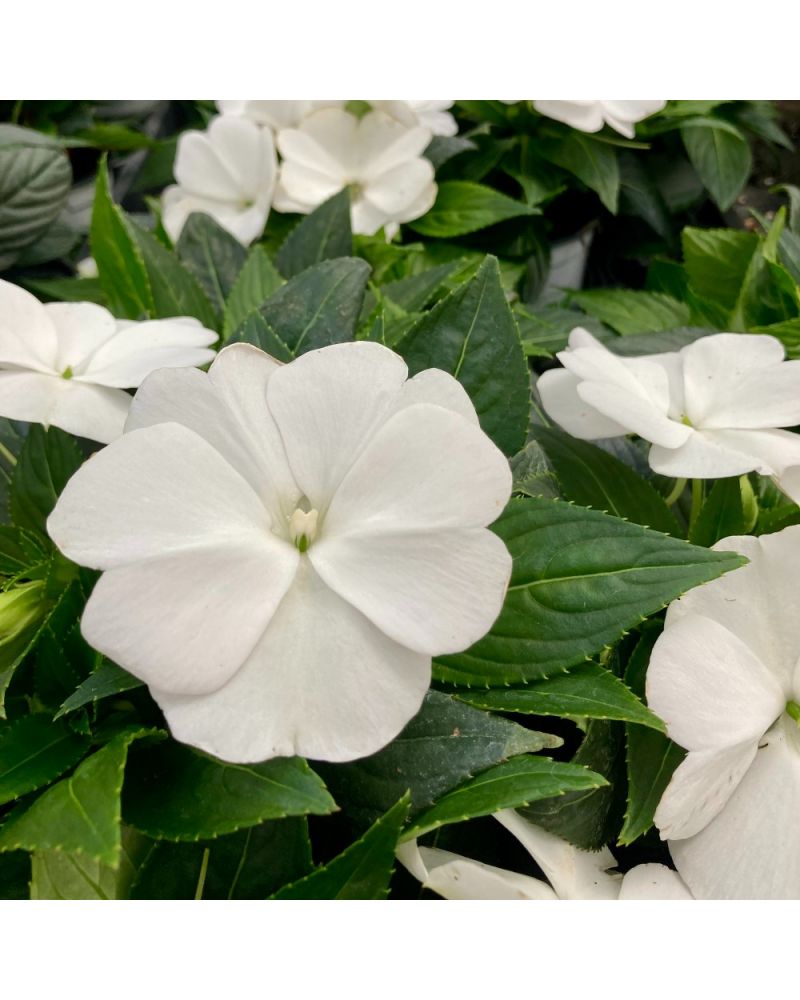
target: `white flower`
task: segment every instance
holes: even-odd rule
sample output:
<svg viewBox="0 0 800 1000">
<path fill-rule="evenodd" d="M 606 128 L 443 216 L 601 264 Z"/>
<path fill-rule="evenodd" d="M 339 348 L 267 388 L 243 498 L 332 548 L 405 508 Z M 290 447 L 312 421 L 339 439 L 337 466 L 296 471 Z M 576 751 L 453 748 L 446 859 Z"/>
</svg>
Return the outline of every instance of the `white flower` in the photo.
<svg viewBox="0 0 800 1000">
<path fill-rule="evenodd" d="M 397 857 L 423 885 L 447 899 L 519 900 L 596 900 L 693 899 L 692 895 L 676 872 L 660 864 L 641 864 L 623 875 L 609 871 L 617 864 L 607 847 L 595 852 L 584 851 L 531 823 L 511 809 L 496 813 L 494 817 L 520 841 L 547 877 L 547 881 L 482 863 L 442 850 L 418 846 L 416 841 L 410 841 L 397 848 Z"/>
<path fill-rule="evenodd" d="M 502 541 L 484 527 L 501 514 L 511 492 L 509 463 L 481 430 L 467 393 L 453 377 L 433 368 L 409 380 L 403 359 L 374 342 L 350 342 L 309 352 L 284 367 L 250 345 L 233 345 L 221 352 L 207 374 L 193 370 L 155 372 L 137 393 L 124 436 L 88 461 L 69 482 L 47 524 L 53 540 L 70 559 L 104 571 L 86 607 L 81 626 L 87 641 L 148 684 L 176 738 L 230 761 L 244 762 L 297 754 L 336 762 L 371 754 L 390 741 L 417 712 L 430 680 L 431 656 L 465 649 L 487 631 L 500 611 L 512 562 Z"/>
<path fill-rule="evenodd" d="M 99 272 L 96 260 L 91 256 L 87 256 L 76 262 L 75 269 L 79 278 L 86 279 L 98 278 Z"/>
<path fill-rule="evenodd" d="M 221 114 L 246 117 L 260 125 L 267 125 L 274 131 L 299 125 L 301 121 L 315 110 L 331 107 L 344 107 L 345 101 L 249 101 L 239 100 L 227 101 L 217 100 L 216 105 Z"/>
<path fill-rule="evenodd" d="M 570 334 L 569 349 L 557 354 L 565 368 L 545 372 L 537 383 L 545 411 L 572 436 L 589 440 L 635 433 L 651 443 L 649 462 L 655 472 L 672 477 L 708 478 L 731 477 L 754 471 L 780 477 L 786 468 L 800 465 L 800 435 L 779 428 L 800 424 L 800 361 L 785 361 L 782 343 L 771 336 L 723 333 L 706 336 L 676 352 L 630 358 L 616 356 L 580 327 Z M 788 477 L 782 488 L 793 489 Z"/>
<path fill-rule="evenodd" d="M 204 328 L 196 319 L 185 317 L 139 322 L 117 320 L 106 309 L 92 303 L 40 303 L 33 295 L 13 284 L 0 280 L 0 415 L 12 419 L 57 426 L 74 434 L 107 444 L 121 434 L 132 399 L 123 389 L 139 386 L 146 376 L 157 368 L 203 365 L 213 359 L 215 353 L 207 347 L 217 339 L 217 333 Z"/>
<path fill-rule="evenodd" d="M 663 100 L 621 101 L 564 101 L 534 100 L 533 105 L 536 111 L 545 116 L 557 120 L 583 132 L 595 133 L 601 130 L 606 123 L 619 133 L 632 140 L 635 134 L 635 124 L 663 109 L 667 102 Z"/>
<path fill-rule="evenodd" d="M 197 212 L 208 214 L 244 245 L 248 245 L 261 235 L 268 217 L 276 180 L 277 165 L 272 133 L 247 118 L 226 115 L 212 119 L 206 132 L 186 131 L 178 139 L 174 171 L 177 184 L 166 188 L 163 194 L 163 223 L 171 239 L 176 240 L 190 214 Z"/>
<path fill-rule="evenodd" d="M 681 874 L 697 898 L 800 898 L 800 651 L 800 616 L 797 605 L 800 526 L 757 538 L 746 536 L 723 539 L 713 548 L 747 555 L 749 564 L 690 592 L 669 607 L 664 631 L 653 649 L 647 676 L 647 704 L 665 721 L 670 737 L 689 751 L 663 795 L 654 818 Z"/>
<path fill-rule="evenodd" d="M 342 109 L 319 110 L 303 120 L 297 129 L 285 129 L 278 134 L 277 143 L 283 159 L 273 206 L 280 211 L 307 213 L 344 188 L 350 186 L 353 231 L 371 236 L 383 226 L 390 237 L 400 224 L 418 218 L 432 206 L 436 196 L 433 165 L 421 155 L 431 139 L 431 130 L 419 126 L 407 127 L 379 111 L 369 112 L 360 119 Z"/>
<path fill-rule="evenodd" d="M 375 109 L 382 111 L 394 118 L 402 124 L 409 127 L 419 125 L 429 129 L 433 136 L 455 136 L 459 130 L 455 119 L 448 109 L 452 107 L 453 101 L 369 101 L 370 105 Z"/>
</svg>

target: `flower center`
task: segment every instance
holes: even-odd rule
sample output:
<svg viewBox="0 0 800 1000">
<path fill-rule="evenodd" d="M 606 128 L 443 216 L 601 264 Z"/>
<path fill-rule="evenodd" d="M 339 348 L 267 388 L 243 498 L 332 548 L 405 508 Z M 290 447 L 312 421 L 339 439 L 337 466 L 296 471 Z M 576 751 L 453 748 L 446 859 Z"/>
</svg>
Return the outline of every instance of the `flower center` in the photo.
<svg viewBox="0 0 800 1000">
<path fill-rule="evenodd" d="M 298 507 L 289 518 L 289 538 L 301 553 L 305 552 L 316 536 L 318 519 L 318 511 L 314 509 L 306 511 Z"/>
<path fill-rule="evenodd" d="M 61 377 L 68 380 L 72 378 L 74 374 L 73 370 L 71 366 L 67 366 L 61 374 Z"/>
<path fill-rule="evenodd" d="M 800 727 L 800 704 L 793 700 L 789 700 L 786 705 L 786 712 Z"/>
</svg>

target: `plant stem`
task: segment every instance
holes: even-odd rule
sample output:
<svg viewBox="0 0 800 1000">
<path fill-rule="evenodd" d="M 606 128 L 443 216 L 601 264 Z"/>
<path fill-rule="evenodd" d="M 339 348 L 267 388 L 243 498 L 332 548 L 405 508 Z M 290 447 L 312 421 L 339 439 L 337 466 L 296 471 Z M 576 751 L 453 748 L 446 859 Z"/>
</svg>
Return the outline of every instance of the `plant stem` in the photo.
<svg viewBox="0 0 800 1000">
<path fill-rule="evenodd" d="M 195 901 L 202 900 L 210 854 L 210 848 L 205 848 L 203 853 L 198 881 L 195 894 Z"/>
<path fill-rule="evenodd" d="M 681 496 L 686 486 L 687 480 L 686 478 L 680 478 L 675 481 L 673 489 L 665 499 L 665 503 L 669 506 L 672 506 Z"/>
</svg>

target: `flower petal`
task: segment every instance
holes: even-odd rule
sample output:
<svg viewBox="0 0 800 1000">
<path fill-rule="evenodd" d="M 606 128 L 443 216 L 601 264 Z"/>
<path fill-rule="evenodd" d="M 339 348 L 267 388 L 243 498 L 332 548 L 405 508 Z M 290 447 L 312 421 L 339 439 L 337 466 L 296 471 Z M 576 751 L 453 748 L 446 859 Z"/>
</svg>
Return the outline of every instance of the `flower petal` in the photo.
<svg viewBox="0 0 800 1000">
<path fill-rule="evenodd" d="M 649 462 L 653 470 L 665 476 L 691 478 L 722 478 L 741 475 L 747 472 L 757 470 L 765 474 L 778 473 L 795 461 L 800 460 L 800 436 L 784 430 L 749 431 L 745 430 L 695 430 L 686 428 L 691 431 L 686 441 L 677 447 L 664 447 L 654 444 L 649 453 Z"/>
<path fill-rule="evenodd" d="M 55 370 L 60 374 L 68 367 L 72 368 L 74 374 L 80 374 L 83 362 L 104 343 L 114 336 L 117 329 L 117 321 L 107 309 L 93 303 L 85 302 L 54 302 L 43 306 L 56 330 L 58 339 L 58 350 Z"/>
<path fill-rule="evenodd" d="M 308 555 L 318 573 L 333 590 L 356 607 L 390 638 L 413 650 L 433 656 L 458 652 L 470 646 L 488 632 L 501 610 L 511 570 L 512 560 L 503 542 L 490 531 L 482 528 L 410 532 L 375 530 L 345 534 L 332 532 L 312 545 Z"/>
<path fill-rule="evenodd" d="M 536 386 L 546 413 L 571 435 L 580 439 L 589 440 L 625 435 L 629 433 L 629 429 L 610 419 L 590 405 L 578 394 L 578 387 L 581 383 L 580 379 L 565 369 L 553 369 L 545 372 L 539 377 Z"/>
<path fill-rule="evenodd" d="M 536 100 L 532 104 L 538 113 L 571 126 L 585 132 L 596 132 L 603 128 L 604 120 L 601 102 L 595 101 L 566 101 Z"/>
<path fill-rule="evenodd" d="M 400 357 L 379 344 L 364 341 L 340 344 L 308 352 L 272 374 L 267 387 L 268 406 L 280 430 L 295 479 L 312 506 L 321 511 L 325 509 L 342 479 L 395 404 L 397 395 L 406 380 L 407 367 Z"/>
<path fill-rule="evenodd" d="M 341 483 L 326 514 L 323 529 L 326 536 L 366 532 L 433 531 L 448 528 L 473 528 L 486 526 L 499 516 L 510 498 L 511 476 L 507 459 L 481 430 L 451 411 L 428 404 L 417 404 L 397 412 L 370 440 Z"/>
<path fill-rule="evenodd" d="M 779 715 L 786 700 L 786 694 L 774 675 L 740 638 L 716 621 L 698 614 L 687 613 L 669 623 L 653 648 L 647 675 L 647 700 L 649 707 L 665 721 L 669 735 L 677 743 L 690 750 L 716 749 L 733 746 L 758 739 Z"/>
<path fill-rule="evenodd" d="M 424 886 L 446 899 L 455 900 L 557 900 L 555 892 L 542 880 L 479 862 L 445 851 L 423 847 L 418 850 L 428 870 L 426 878 L 422 881 Z"/>
<path fill-rule="evenodd" d="M 262 638 L 241 670 L 218 691 L 198 697 L 167 695 L 155 689 L 152 693 L 163 709 L 174 737 L 231 762 L 254 762 L 277 756 L 301 755 L 320 760 L 340 762 L 372 754 L 392 740 L 419 709 L 430 680 L 430 658 L 412 652 L 390 640 L 353 607 L 333 593 L 314 572 L 309 562 L 301 558 L 297 576 Z"/>
<path fill-rule="evenodd" d="M 289 161 L 334 178 L 339 178 L 343 184 L 355 179 L 355 148 L 357 141 L 358 119 L 342 109 L 330 108 L 316 111 L 304 119 L 297 128 L 281 130 L 278 134 L 277 145 L 284 161 Z"/>
<path fill-rule="evenodd" d="M 22 288 L 4 280 L 0 280 L 0 365 L 16 365 L 44 372 L 56 370 L 58 349 L 58 337 L 51 319 L 44 307 L 34 296 Z"/>
<path fill-rule="evenodd" d="M 73 434 L 104 443 L 108 443 L 121 436 L 132 398 L 122 390 L 87 384 L 71 379 L 64 379 L 56 375 L 22 370 L 0 371 L 0 415 L 14 419 L 56 426 Z"/>
<path fill-rule="evenodd" d="M 203 327 L 198 320 L 188 317 L 173 318 L 132 323 L 118 322 L 117 332 L 98 347 L 75 379 L 123 388 L 137 387 L 155 369 L 189 367 L 206 364 L 215 358 L 215 353 L 207 347 L 216 341 L 218 334 Z"/>
<path fill-rule="evenodd" d="M 279 211 L 300 211 L 307 212 L 330 198 L 345 186 L 345 182 L 340 175 L 328 173 L 291 160 L 284 160 L 281 165 L 279 181 L 274 201 L 274 207 Z"/>
<path fill-rule="evenodd" d="M 693 896 L 677 872 L 661 864 L 649 863 L 638 865 L 626 873 L 623 877 L 619 900 L 693 900 Z"/>
<path fill-rule="evenodd" d="M 460 382 L 450 374 L 439 369 L 427 369 L 420 372 L 402 385 L 397 404 L 397 409 L 420 403 L 428 403 L 446 408 L 463 417 L 473 424 L 479 427 L 479 420 L 474 406 L 468 394 Z"/>
<path fill-rule="evenodd" d="M 800 899 L 800 860 L 796 832 L 800 827 L 800 733 L 794 721 L 784 716 L 765 737 L 754 761 L 725 807 L 707 827 L 692 838 L 670 842 L 670 851 L 680 874 L 697 899 Z"/>
<path fill-rule="evenodd" d="M 430 161 L 420 157 L 403 162 L 372 179 L 365 190 L 366 197 L 381 211 L 397 221 L 409 221 L 415 216 L 407 216 L 409 206 L 414 205 L 425 191 L 431 191 L 435 200 L 434 169 Z"/>
<path fill-rule="evenodd" d="M 725 748 L 690 752 L 676 770 L 661 799 L 655 814 L 655 823 L 661 833 L 662 839 L 680 839 L 691 837 L 709 824 L 723 809 L 755 758 L 758 746 L 757 739 Z"/>
<path fill-rule="evenodd" d="M 175 422 L 189 428 L 210 444 L 251 486 L 271 513 L 274 522 L 290 517 L 301 495 L 292 475 L 279 430 L 267 406 L 266 391 L 268 379 L 281 366 L 262 351 L 250 345 L 235 344 L 221 350 L 207 374 L 194 369 L 160 370 L 148 376 L 135 396 L 126 427 L 127 431 L 167 422 Z"/>
<path fill-rule="evenodd" d="M 429 129 L 420 126 L 406 127 L 395 119 L 379 111 L 372 111 L 363 116 L 360 120 L 356 139 L 357 177 L 363 183 L 373 182 L 384 173 L 422 155 L 429 143 L 432 135 Z"/>
<path fill-rule="evenodd" d="M 740 536 L 723 539 L 712 548 L 717 551 L 734 551 L 748 557 L 748 564 L 713 581 L 693 589 L 669 606 L 666 619 L 667 628 L 687 615 L 701 615 L 714 620 L 742 641 L 774 676 L 779 687 L 785 692 L 792 691 L 792 679 L 800 648 L 800 616 L 797 612 L 796 588 L 798 560 L 800 556 L 800 526 L 793 526 L 776 533 L 758 537 Z"/>
</svg>

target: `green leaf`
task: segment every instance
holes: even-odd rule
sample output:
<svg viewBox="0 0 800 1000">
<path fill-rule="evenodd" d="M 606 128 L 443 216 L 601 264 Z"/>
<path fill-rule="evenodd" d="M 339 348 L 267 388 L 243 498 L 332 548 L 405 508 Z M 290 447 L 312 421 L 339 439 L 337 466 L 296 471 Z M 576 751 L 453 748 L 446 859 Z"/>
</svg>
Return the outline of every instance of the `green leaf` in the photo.
<svg viewBox="0 0 800 1000">
<path fill-rule="evenodd" d="M 31 869 L 31 856 L 23 851 L 0 854 L 0 900 L 26 900 L 30 898 Z"/>
<path fill-rule="evenodd" d="M 670 244 L 674 237 L 673 223 L 662 194 L 649 174 L 641 157 L 629 152 L 623 152 L 620 156 L 621 182 L 620 197 L 620 212 L 644 220 L 655 232 Z"/>
<path fill-rule="evenodd" d="M 312 867 L 306 818 L 288 818 L 272 821 L 212 840 L 193 843 L 174 843 L 163 841 L 153 843 L 137 874 L 131 893 L 131 899 L 264 899 L 287 883 L 303 877 Z"/>
<path fill-rule="evenodd" d="M 309 814 L 324 815 L 337 808 L 323 783 L 302 758 L 273 759 L 259 764 L 229 764 L 171 741 L 163 745 L 137 748 L 131 755 L 123 795 L 123 812 L 128 823 L 149 836 L 159 839 L 193 841 L 229 833 L 272 819 Z"/>
<path fill-rule="evenodd" d="M 616 213 L 617 209 L 620 185 L 620 174 L 616 151 L 614 147 L 578 130 L 568 129 L 559 139 L 543 143 L 543 153 L 553 162 L 572 173 L 598 194 L 605 207 L 612 213 Z"/>
<path fill-rule="evenodd" d="M 266 302 L 268 298 L 282 286 L 283 280 L 262 247 L 256 244 L 250 250 L 246 260 L 231 290 L 226 303 L 223 321 L 223 339 L 227 338 L 256 310 Z"/>
<path fill-rule="evenodd" d="M 115 868 L 119 863 L 121 848 L 120 817 L 120 792 L 129 744 L 137 737 L 148 732 L 140 730 L 120 734 L 82 763 L 71 776 L 48 789 L 25 812 L 17 813 L 0 828 L 0 851 L 23 849 L 30 851 L 55 850 L 79 854 Z"/>
<path fill-rule="evenodd" d="M 551 355 L 565 348 L 571 331 L 579 326 L 587 330 L 600 340 L 604 342 L 617 339 L 601 322 L 576 310 L 554 305 L 535 309 L 518 303 L 514 308 L 514 313 L 519 329 L 524 351 L 528 356 Z"/>
<path fill-rule="evenodd" d="M 287 278 L 292 278 L 308 268 L 325 260 L 341 257 L 351 257 L 353 252 L 350 218 L 350 200 L 348 188 L 344 189 L 320 205 L 300 222 L 283 243 L 277 254 L 275 262 L 280 273 Z"/>
<path fill-rule="evenodd" d="M 182 229 L 175 250 L 183 264 L 196 278 L 219 318 L 223 315 L 227 301 L 247 258 L 247 250 L 226 230 L 207 214 L 192 213 Z"/>
<path fill-rule="evenodd" d="M 102 699 L 143 686 L 143 682 L 112 662 L 104 661 L 94 672 L 87 677 L 67 699 L 63 702 L 54 718 L 58 719 L 64 715 L 88 704 L 92 704 Z"/>
<path fill-rule="evenodd" d="M 531 683 L 523 688 L 506 688 L 458 694 L 459 699 L 474 707 L 492 711 L 560 717 L 575 720 L 587 718 L 633 722 L 665 733 L 664 723 L 653 713 L 609 670 L 593 662 L 588 662 L 574 667 L 567 673 Z"/>
<path fill-rule="evenodd" d="M 592 507 L 677 537 L 682 534 L 674 515 L 654 487 L 618 458 L 588 442 L 576 439 L 556 428 L 536 427 L 533 431 L 534 438 L 543 448 L 561 487 L 564 497 L 586 507 Z"/>
<path fill-rule="evenodd" d="M 570 301 L 575 303 L 586 312 L 623 335 L 657 332 L 687 325 L 690 319 L 690 311 L 687 305 L 661 293 L 620 289 L 598 289 L 570 293 Z"/>
<path fill-rule="evenodd" d="M 7 124 L 0 124 L 0 270 L 12 265 L 23 250 L 44 234 L 59 214 L 69 194 L 72 178 L 70 163 L 63 149 L 54 141 L 38 132 Z"/>
<path fill-rule="evenodd" d="M 503 291 L 496 259 L 487 256 L 474 278 L 455 290 L 418 321 L 396 348 L 406 361 L 412 375 L 428 368 L 439 368 L 453 374 L 468 392 L 479 416 L 482 428 L 507 455 L 513 454 L 524 445 L 530 409 L 530 391 L 527 365 L 521 346 L 518 332 Z"/>
<path fill-rule="evenodd" d="M 258 310 L 258 315 L 240 326 L 228 341 L 252 343 L 269 353 L 274 353 L 277 345 L 288 355 L 279 359 L 287 360 L 311 350 L 354 339 L 363 302 L 369 267 L 364 261 L 354 258 L 339 258 L 321 262 L 291 279 L 269 298 Z"/>
<path fill-rule="evenodd" d="M 21 276 L 18 282 L 44 301 L 92 302 L 106 306 L 106 299 L 98 278 L 33 278 L 25 276 L 24 280 Z"/>
<path fill-rule="evenodd" d="M 749 178 L 752 167 L 752 159 L 749 144 L 743 134 L 734 125 L 720 119 L 700 118 L 682 123 L 681 134 L 685 147 L 693 166 L 720 209 L 724 212 L 731 206 Z"/>
<path fill-rule="evenodd" d="M 28 430 L 28 424 L 9 420 L 8 418 L 0 417 L 0 523 L 5 524 L 10 518 L 9 509 L 9 496 L 10 484 L 16 464 Z"/>
<path fill-rule="evenodd" d="M 1 525 L 0 530 L 0 574 L 15 576 L 33 568 L 43 565 L 49 559 L 50 554 L 41 535 L 9 525 Z"/>
<path fill-rule="evenodd" d="M 279 899 L 384 899 L 388 893 L 389 882 L 394 868 L 396 846 L 408 812 L 409 800 L 407 795 L 401 798 L 387 813 L 375 822 L 363 836 L 325 866 L 318 868 L 306 877 L 279 890 L 272 898 Z"/>
<path fill-rule="evenodd" d="M 123 828 L 121 839 L 121 853 L 117 866 L 110 866 L 79 853 L 69 853 L 59 850 L 46 850 L 34 852 L 31 857 L 30 899 L 104 900 L 128 898 L 128 889 L 136 870 L 142 848 L 142 838 L 133 831 Z"/>
<path fill-rule="evenodd" d="M 502 612 L 489 634 L 463 653 L 443 657 L 436 661 L 436 675 L 449 682 L 492 686 L 524 682 L 556 673 L 575 665 L 618 640 L 629 629 L 691 588 L 744 564 L 737 554 L 710 551 L 601 513 L 554 500 L 529 498 L 513 500 L 492 529 L 505 541 L 514 560 L 509 590 Z"/>
<path fill-rule="evenodd" d="M 66 483 L 81 465 L 83 457 L 74 437 L 53 426 L 47 430 L 35 423 L 30 429 L 15 466 L 11 481 L 9 503 L 12 519 L 18 527 L 46 534 L 46 521 Z"/>
<path fill-rule="evenodd" d="M 154 315 L 155 310 L 153 296 L 143 258 L 136 241 L 130 231 L 125 214 L 114 202 L 111 196 L 107 165 L 104 157 L 98 168 L 95 194 L 90 231 L 90 242 L 91 252 L 97 264 L 100 284 L 110 309 L 118 317 L 135 320 Z"/>
<path fill-rule="evenodd" d="M 84 755 L 88 741 L 77 735 L 65 724 L 52 721 L 47 713 L 37 713 L 23 717 L 0 728 L 0 805 L 49 783 L 73 766 Z"/>
<path fill-rule="evenodd" d="M 701 300 L 717 307 L 721 327 L 725 326 L 728 319 L 736 310 L 751 260 L 759 248 L 759 237 L 755 234 L 737 230 L 713 229 L 706 230 L 688 227 L 682 232 L 682 244 L 686 270 L 691 289 Z"/>
<path fill-rule="evenodd" d="M 683 327 L 676 329 L 638 335 L 627 335 L 623 337 L 617 337 L 605 344 L 612 352 L 621 356 L 634 357 L 642 355 L 677 351 L 695 341 L 717 331 L 704 327 Z"/>
<path fill-rule="evenodd" d="M 582 791 L 601 787 L 608 783 L 603 777 L 581 766 L 557 762 L 545 757 L 535 757 L 526 755 L 490 768 L 443 797 L 431 808 L 418 817 L 404 833 L 401 840 L 406 841 L 447 824 L 492 814 L 504 808 L 517 808 L 538 800 L 576 791 Z"/>
<path fill-rule="evenodd" d="M 440 183 L 435 203 L 425 215 L 407 225 L 422 235 L 438 238 L 450 238 L 467 234 L 508 219 L 538 214 L 538 210 L 523 202 L 519 202 L 485 185 L 463 180 L 451 180 Z"/>
<path fill-rule="evenodd" d="M 419 312 L 426 308 L 435 294 L 447 285 L 448 279 L 464 267 L 464 260 L 454 260 L 429 268 L 417 274 L 382 285 L 381 292 L 404 310 L 408 312 Z"/>
<path fill-rule="evenodd" d="M 690 532 L 690 541 L 694 544 L 710 547 L 722 538 L 738 535 L 745 535 L 751 532 L 758 518 L 758 504 L 747 475 L 719 480 L 714 484 Z"/>
<path fill-rule="evenodd" d="M 332 765 L 317 765 L 334 797 L 346 808 L 347 815 L 360 823 L 369 823 L 386 810 L 408 789 L 411 794 L 410 806 L 412 814 L 433 804 L 438 798 L 478 772 L 516 755 L 560 746 L 562 741 L 558 737 L 534 731 L 470 707 L 441 692 L 429 691 L 420 711 L 395 740 L 377 754 L 351 763 Z"/>
<path fill-rule="evenodd" d="M 546 454 L 538 442 L 534 440 L 528 442 L 523 449 L 509 460 L 513 478 L 512 485 L 513 492 L 532 497 L 539 496 L 553 499 L 562 497 L 558 481 Z"/>
</svg>

